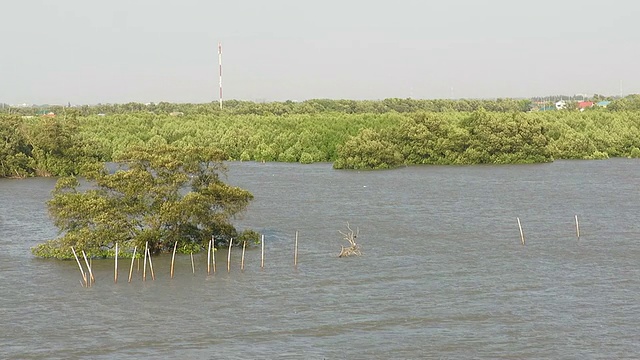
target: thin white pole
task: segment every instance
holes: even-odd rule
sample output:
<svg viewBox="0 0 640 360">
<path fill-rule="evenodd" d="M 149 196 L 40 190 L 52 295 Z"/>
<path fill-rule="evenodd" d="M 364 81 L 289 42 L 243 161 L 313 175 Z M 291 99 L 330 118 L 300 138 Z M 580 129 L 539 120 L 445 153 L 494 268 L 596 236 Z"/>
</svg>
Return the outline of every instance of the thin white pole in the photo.
<svg viewBox="0 0 640 360">
<path fill-rule="evenodd" d="M 87 278 L 85 273 L 83 269 L 76 253 L 73 247 L 71 247 L 72 251 L 77 262 L 83 278 L 84 284 L 83 282 L 83 286 L 88 286 L 87 283 Z"/>
<path fill-rule="evenodd" d="M 525 239 L 522 228 L 521 223 L 519 218 L 518 216 L 517 220 L 520 232 L 521 238 L 521 242 L 524 247 L 525 244 Z"/>
<path fill-rule="evenodd" d="M 131 282 L 132 277 L 132 273 L 134 265 L 135 256 L 136 254 L 137 246 L 134 246 L 134 251 L 132 256 L 130 270 L 128 280 L 128 282 Z"/>
<path fill-rule="evenodd" d="M 233 239 L 230 239 L 229 244 L 228 250 L 227 267 L 228 272 L 230 272 L 230 264 L 231 252 Z"/>
<path fill-rule="evenodd" d="M 213 272 L 215 275 L 216 271 L 216 265 L 215 250 L 216 252 L 215 245 L 215 240 L 213 236 L 212 237 L 211 241 L 212 245 L 212 250 L 211 248 L 212 258 Z"/>
<path fill-rule="evenodd" d="M 580 233 L 578 217 L 579 216 L 575 215 L 576 232 L 576 233 L 578 240 L 580 237 Z"/>
<path fill-rule="evenodd" d="M 149 248 L 147 251 L 149 260 L 150 270 L 151 272 L 152 280 L 155 280 L 155 277 L 153 268 L 152 261 Z"/>
<path fill-rule="evenodd" d="M 117 283 L 118 277 L 118 243 L 116 243 L 115 246 L 115 254 L 114 273 L 114 283 Z"/>
<path fill-rule="evenodd" d="M 264 233 L 261 237 L 261 269 L 264 268 L 264 246 L 265 240 Z"/>
<path fill-rule="evenodd" d="M 221 111 L 223 107 L 223 95 L 222 74 L 222 47 L 220 41 L 218 44 L 218 48 L 219 68 L 219 104 Z"/>
<path fill-rule="evenodd" d="M 146 242 L 145 245 L 144 255 L 143 270 L 143 281 L 146 281 L 146 271 L 147 265 L 146 267 L 147 260 L 148 246 L 148 242 Z"/>
<path fill-rule="evenodd" d="M 211 250 L 212 240 L 210 240 L 208 244 L 207 262 L 207 274 L 210 274 L 211 268 Z"/>
<path fill-rule="evenodd" d="M 90 285 L 95 282 L 95 279 L 92 273 L 92 270 L 88 260 L 87 259 L 86 254 L 83 249 L 82 252 L 82 253 L 87 267 L 89 272 L 89 285 Z"/>
<path fill-rule="evenodd" d="M 244 271 L 244 263 L 245 257 L 246 241 L 244 241 L 243 244 L 242 252 L 241 263 L 241 270 Z"/>
<path fill-rule="evenodd" d="M 175 257 L 177 246 L 177 240 L 174 245 L 174 246 L 171 263 L 170 277 L 173 278 L 174 276 L 174 265 Z"/>
</svg>

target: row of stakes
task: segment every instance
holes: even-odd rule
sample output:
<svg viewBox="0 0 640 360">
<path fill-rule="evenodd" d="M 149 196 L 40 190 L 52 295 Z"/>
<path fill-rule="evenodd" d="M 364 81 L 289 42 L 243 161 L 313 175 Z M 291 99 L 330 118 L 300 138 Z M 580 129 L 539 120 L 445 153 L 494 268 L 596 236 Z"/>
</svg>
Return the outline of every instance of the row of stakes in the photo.
<svg viewBox="0 0 640 360">
<path fill-rule="evenodd" d="M 80 270 L 82 277 L 81 283 L 85 287 L 90 287 L 95 281 L 91 266 L 83 249 L 82 254 L 87 268 L 87 272 L 85 272 L 74 248 L 71 248 Z M 212 270 L 216 273 L 215 249 L 213 246 L 213 239 L 209 241 L 207 260 L 207 274 L 210 274 Z M 152 279 L 155 280 L 155 276 L 150 253 L 147 242 L 145 245 L 145 250 L 143 270 L 143 281 L 146 281 L 147 258 L 149 262 L 149 267 Z M 115 247 L 114 283 L 118 282 L 118 245 L 116 242 Z M 297 266 L 298 260 L 298 230 L 295 234 L 294 257 L 294 266 Z M 177 245 L 177 241 L 174 246 L 171 263 L 170 278 L 174 278 L 174 264 Z M 526 245 L 525 238 L 520 219 L 518 216 L 517 221 L 520 233 L 521 242 L 523 246 Z M 128 282 L 131 282 L 137 246 L 134 249 L 129 273 Z M 264 235 L 261 236 L 261 269 L 264 268 Z M 580 239 L 580 232 L 578 216 L 575 214 L 576 237 Z M 230 260 L 232 247 L 230 242 L 227 257 L 227 271 L 230 272 Z M 246 246 L 246 242 L 243 244 L 241 262 L 241 270 L 244 270 L 244 262 Z M 193 256 L 191 252 L 191 259 L 192 271 L 195 275 L 195 266 Z"/>
<path fill-rule="evenodd" d="M 79 267 L 82 277 L 81 283 L 83 287 L 89 287 L 96 282 L 93 273 L 92 268 L 84 250 L 81 253 L 88 271 L 85 271 L 77 254 L 73 246 L 71 249 Z M 216 273 L 215 249 L 213 239 L 209 241 L 207 257 L 207 274 Z M 147 242 L 145 245 L 143 271 L 143 281 L 146 281 L 147 260 L 148 260 L 150 272 L 152 280 L 155 280 L 155 276 L 151 256 Z M 118 283 L 118 245 L 116 242 L 115 247 L 114 283 Z M 294 257 L 294 267 L 297 267 L 298 261 L 298 230 L 295 234 Z M 129 273 L 128 282 L 132 281 L 133 270 L 137 247 L 134 247 Z M 174 246 L 171 262 L 170 277 L 174 278 L 174 270 L 175 256 L 177 248 L 177 241 Z M 261 269 L 264 269 L 264 235 L 261 236 Z M 227 255 L 227 272 L 230 272 L 232 242 L 230 242 Z M 244 271 L 244 262 L 245 258 L 246 242 L 244 242 L 242 247 L 241 270 Z M 195 265 L 192 251 L 190 255 L 192 271 L 195 275 Z"/>
</svg>

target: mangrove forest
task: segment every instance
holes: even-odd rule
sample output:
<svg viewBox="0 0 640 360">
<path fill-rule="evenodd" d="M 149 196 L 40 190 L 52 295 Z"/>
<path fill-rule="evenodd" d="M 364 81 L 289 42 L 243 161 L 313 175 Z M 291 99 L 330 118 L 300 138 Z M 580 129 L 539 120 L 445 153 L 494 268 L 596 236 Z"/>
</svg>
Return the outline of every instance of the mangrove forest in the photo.
<svg viewBox="0 0 640 360">
<path fill-rule="evenodd" d="M 229 100 L 221 111 L 216 103 L 203 104 L 137 103 L 72 107 L 50 107 L 48 113 L 39 116 L 33 108 L 10 109 L 0 116 L 0 136 L 4 141 L 0 154 L 0 177 L 59 176 L 82 174 L 83 168 L 95 163 L 111 162 L 133 146 L 157 147 L 167 145 L 179 148 L 202 146 L 217 148 L 230 160 L 294 162 L 303 163 L 332 162 L 335 169 L 382 169 L 408 165 L 431 164 L 495 164 L 548 162 L 557 159 L 600 159 L 612 157 L 640 157 L 640 96 L 632 95 L 612 102 L 607 108 L 594 108 L 581 111 L 571 108 L 555 111 L 531 111 L 530 100 L 430 100 L 388 99 L 379 101 L 315 100 L 296 102 L 255 103 Z"/>
</svg>

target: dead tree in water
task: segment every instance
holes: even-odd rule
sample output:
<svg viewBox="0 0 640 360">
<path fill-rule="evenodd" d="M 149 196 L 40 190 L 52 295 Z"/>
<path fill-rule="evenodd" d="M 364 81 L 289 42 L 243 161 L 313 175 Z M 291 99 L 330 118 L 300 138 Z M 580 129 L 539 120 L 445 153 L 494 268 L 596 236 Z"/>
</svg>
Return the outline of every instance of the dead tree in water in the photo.
<svg viewBox="0 0 640 360">
<path fill-rule="evenodd" d="M 349 246 L 347 247 L 341 245 L 341 251 L 338 257 L 346 257 L 354 255 L 359 257 L 361 254 L 360 246 L 356 243 L 356 239 L 359 234 L 359 228 L 357 228 L 355 232 L 351 229 L 347 221 L 347 226 L 348 232 L 338 231 L 343 235 L 343 239 L 349 243 Z"/>
</svg>

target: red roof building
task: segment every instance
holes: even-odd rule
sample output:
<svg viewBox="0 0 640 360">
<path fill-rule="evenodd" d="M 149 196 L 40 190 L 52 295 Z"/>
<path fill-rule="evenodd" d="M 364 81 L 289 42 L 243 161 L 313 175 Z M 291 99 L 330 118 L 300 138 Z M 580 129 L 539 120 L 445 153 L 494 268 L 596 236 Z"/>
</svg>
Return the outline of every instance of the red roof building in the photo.
<svg viewBox="0 0 640 360">
<path fill-rule="evenodd" d="M 588 101 L 581 101 L 583 102 L 579 102 L 578 105 L 577 104 L 579 110 L 583 110 L 587 108 L 590 108 L 594 106 L 594 102 Z"/>
</svg>

